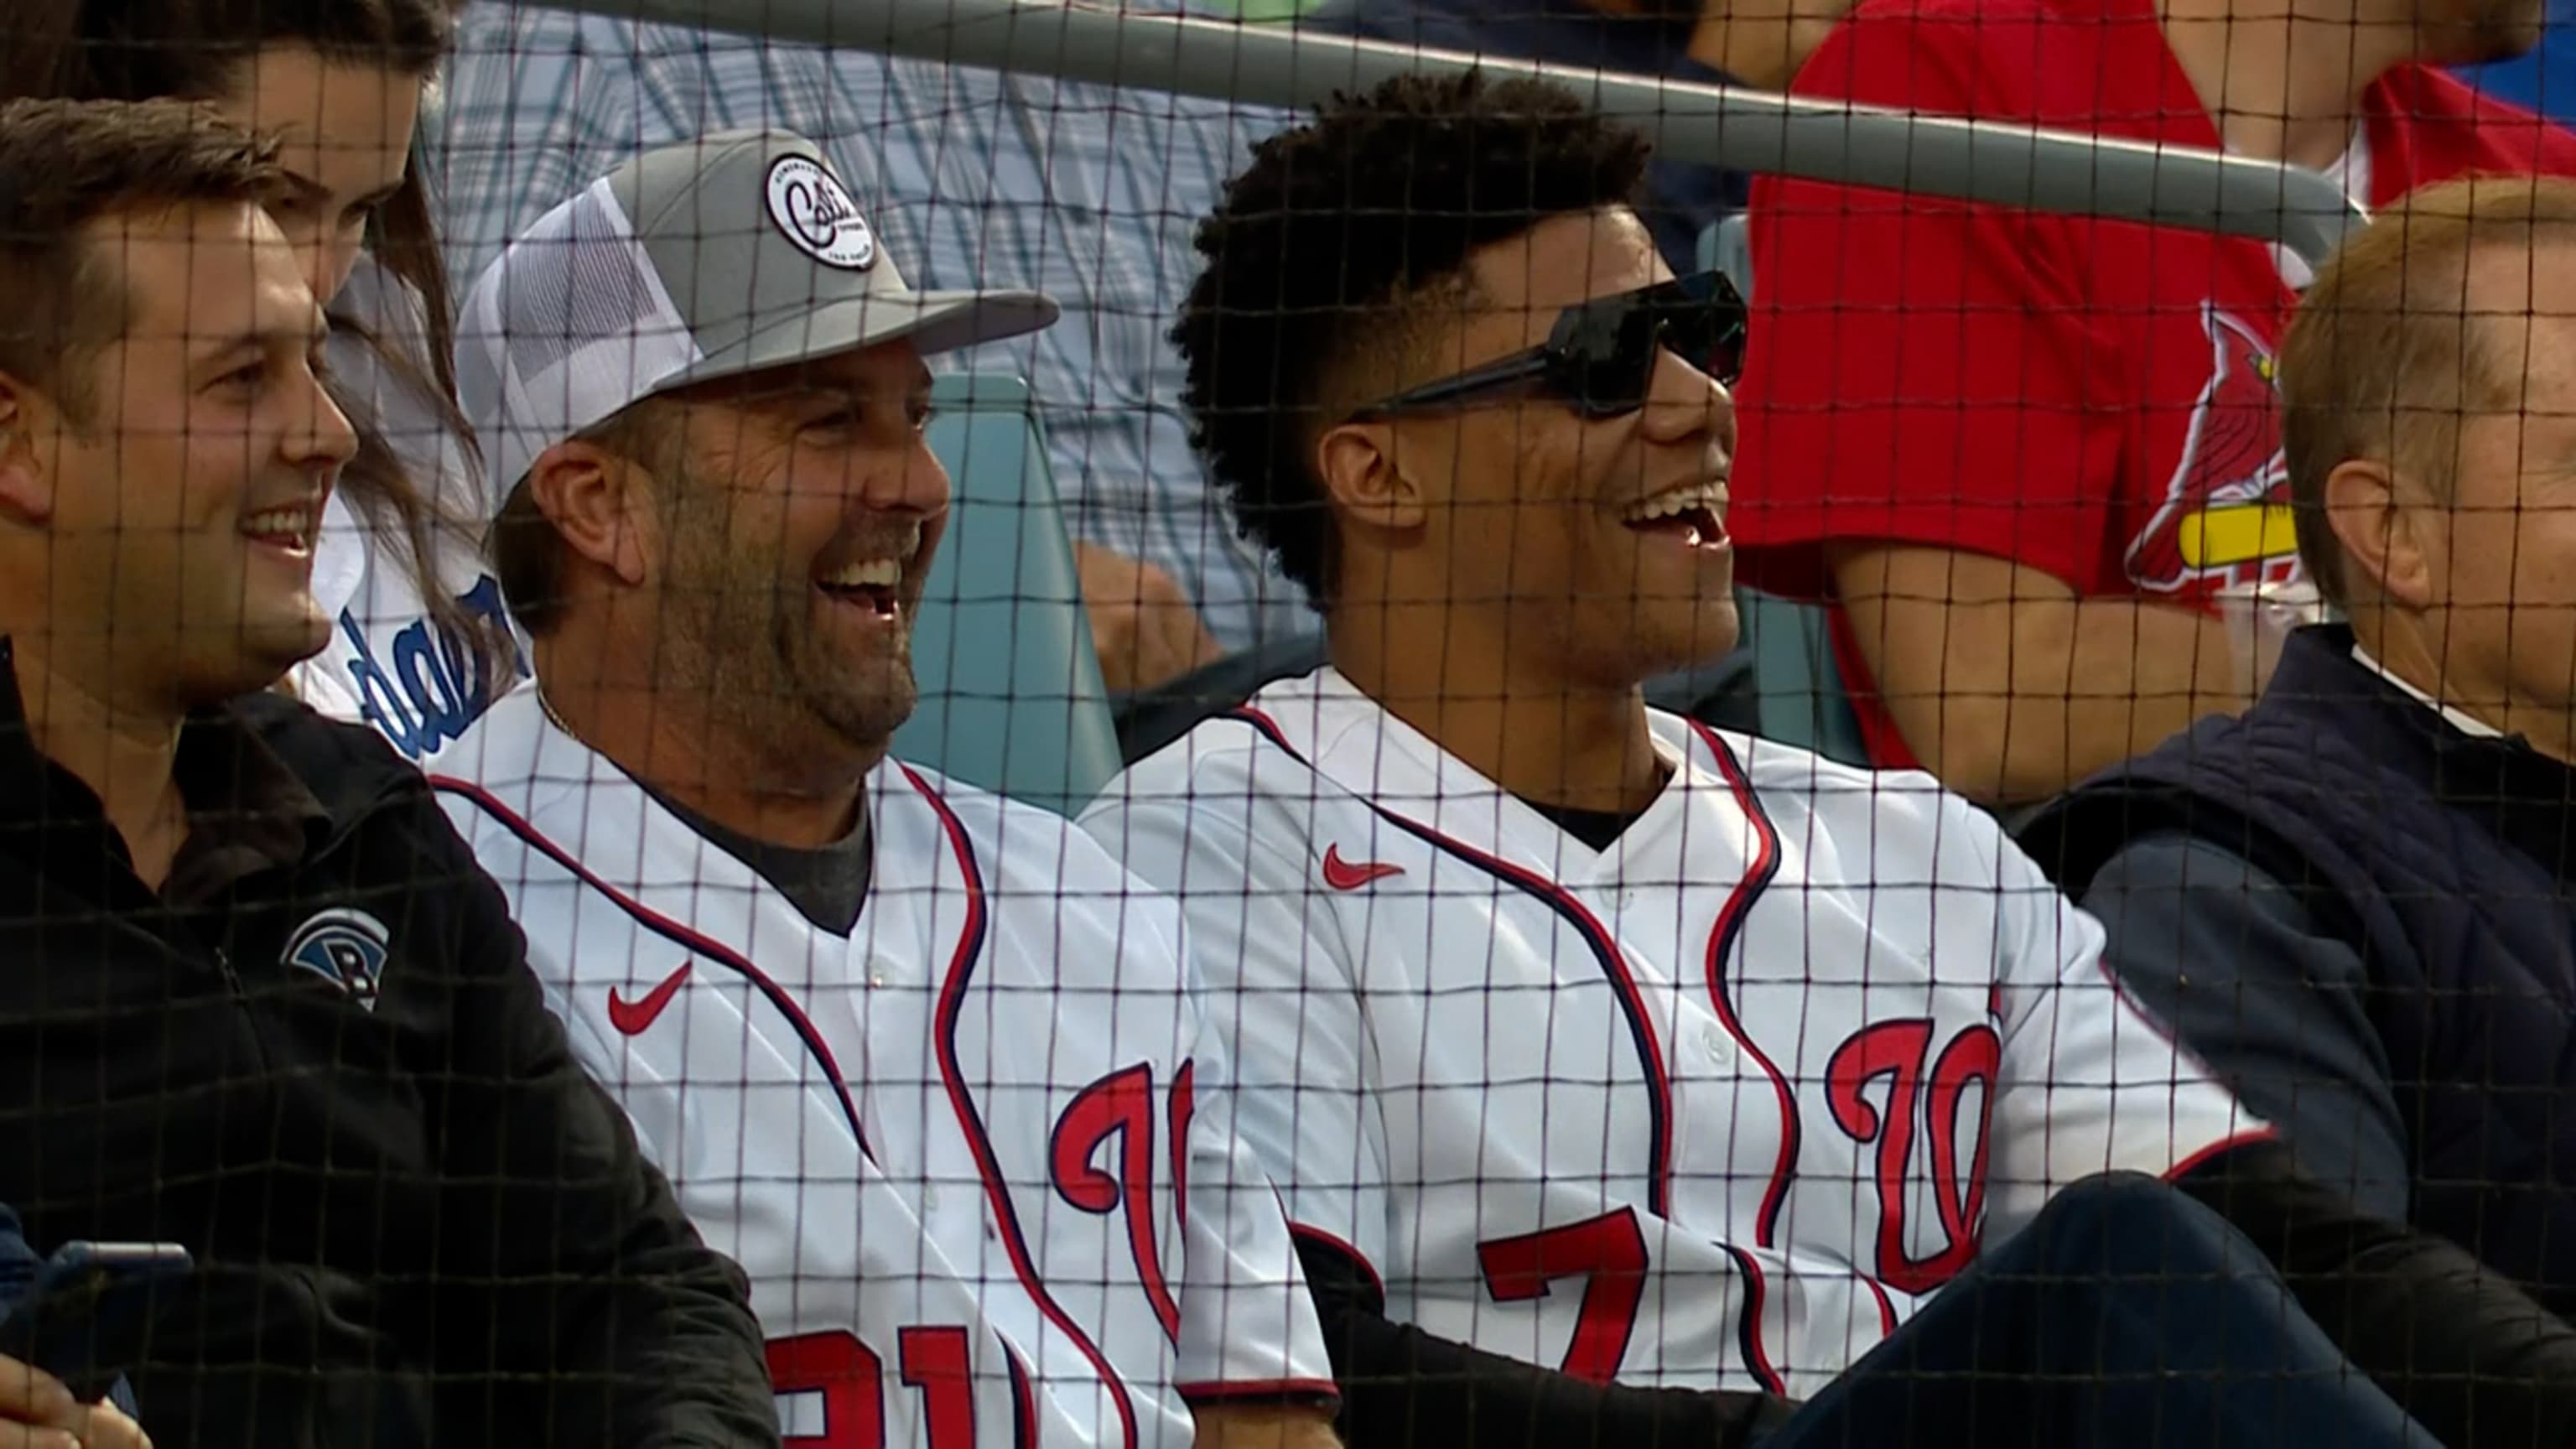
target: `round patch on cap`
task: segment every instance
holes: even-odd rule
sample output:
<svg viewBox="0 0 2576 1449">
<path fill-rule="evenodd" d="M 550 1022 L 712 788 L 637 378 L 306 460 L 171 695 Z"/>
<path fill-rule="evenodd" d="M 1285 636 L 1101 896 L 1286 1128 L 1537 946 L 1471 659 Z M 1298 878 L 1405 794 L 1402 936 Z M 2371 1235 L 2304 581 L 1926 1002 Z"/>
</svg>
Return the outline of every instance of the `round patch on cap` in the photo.
<svg viewBox="0 0 2576 1449">
<path fill-rule="evenodd" d="M 873 236 L 849 194 L 829 172 L 810 157 L 786 156 L 773 163 L 767 174 L 766 197 L 771 219 L 800 250 L 824 265 L 855 271 L 868 269 L 877 257 Z"/>
</svg>

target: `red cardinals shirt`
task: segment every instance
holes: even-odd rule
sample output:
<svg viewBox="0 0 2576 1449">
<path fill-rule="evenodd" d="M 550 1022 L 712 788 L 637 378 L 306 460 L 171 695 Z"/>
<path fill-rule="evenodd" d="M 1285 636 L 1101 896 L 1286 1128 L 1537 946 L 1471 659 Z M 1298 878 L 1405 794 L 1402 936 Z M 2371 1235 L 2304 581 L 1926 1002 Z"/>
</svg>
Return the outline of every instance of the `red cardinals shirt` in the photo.
<svg viewBox="0 0 2576 1449">
<path fill-rule="evenodd" d="M 1747 583 L 1796 598 L 1831 599 L 1821 544 L 1837 540 L 1918 543 L 2010 558 L 2060 577 L 2083 595 L 2151 595 L 2205 603 L 2221 587 L 2299 578 L 2281 457 L 2273 355 L 2294 299 L 2267 244 L 2177 229 L 1951 204 L 1895 194 L 1765 178 L 1753 190 L 1756 323 L 1739 403 L 1743 425 L 1729 522 Z M 1795 93 L 2084 130 L 2141 141 L 2218 149 L 2220 136 L 2157 26 L 2153 0 L 1865 0 L 1802 70 Z M 2361 130 L 2370 206 L 2420 185 L 2478 170 L 2576 172 L 2576 137 L 2430 69 L 2404 67 L 2367 93 Z M 1916 763 L 1875 696 L 1845 616 L 1834 610 L 1835 648 L 1875 761 L 1895 768 Z"/>
</svg>

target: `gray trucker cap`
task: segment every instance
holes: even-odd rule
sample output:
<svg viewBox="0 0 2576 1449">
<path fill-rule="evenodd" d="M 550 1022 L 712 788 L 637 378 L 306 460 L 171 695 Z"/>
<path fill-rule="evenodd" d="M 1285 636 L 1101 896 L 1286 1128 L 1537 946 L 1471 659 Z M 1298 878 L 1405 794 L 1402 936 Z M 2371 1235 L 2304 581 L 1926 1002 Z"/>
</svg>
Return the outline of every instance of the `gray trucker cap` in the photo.
<svg viewBox="0 0 2576 1449">
<path fill-rule="evenodd" d="M 784 130 L 744 130 L 716 134 L 644 153 L 539 218 L 478 278 L 463 308 L 456 357 L 460 398 L 485 454 L 487 510 L 494 514 L 544 450 L 609 419 L 639 399 L 684 386 L 909 338 L 925 356 L 1041 329 L 1058 318 L 1056 302 L 1036 292 L 918 292 L 910 288 L 816 145 Z"/>
</svg>

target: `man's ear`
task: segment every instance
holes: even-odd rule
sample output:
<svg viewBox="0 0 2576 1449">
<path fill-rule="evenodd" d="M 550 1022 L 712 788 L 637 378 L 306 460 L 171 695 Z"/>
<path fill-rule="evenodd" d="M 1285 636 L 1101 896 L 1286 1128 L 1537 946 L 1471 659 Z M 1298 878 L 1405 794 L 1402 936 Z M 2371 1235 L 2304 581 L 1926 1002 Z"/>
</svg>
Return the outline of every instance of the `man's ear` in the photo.
<svg viewBox="0 0 2576 1449">
<path fill-rule="evenodd" d="M 527 477 L 527 485 L 540 510 L 574 552 L 631 587 L 645 583 L 657 546 L 655 510 L 649 506 L 650 481 L 636 463 L 591 441 L 577 438 L 557 443 L 538 456 Z"/>
<path fill-rule="evenodd" d="M 2350 569 L 2394 603 L 2409 609 L 2424 609 L 2432 603 L 2437 562 L 2432 553 L 2438 542 L 2423 508 L 2408 505 L 2418 492 L 2387 463 L 2355 459 L 2339 464 L 2328 474 L 2322 496 L 2327 517 Z"/>
<path fill-rule="evenodd" d="M 1346 422 L 1325 432 L 1315 443 L 1315 466 L 1329 502 L 1356 523 L 1392 530 L 1418 530 L 1425 521 L 1426 505 L 1421 491 L 1399 456 L 1393 424 L 1381 422 Z"/>
<path fill-rule="evenodd" d="M 6 373 L 0 373 L 0 519 L 31 526 L 42 524 L 52 513 L 54 469 L 49 465 L 53 452 L 49 439 L 40 439 L 39 434 L 51 432 L 52 406 L 43 395 Z"/>
</svg>

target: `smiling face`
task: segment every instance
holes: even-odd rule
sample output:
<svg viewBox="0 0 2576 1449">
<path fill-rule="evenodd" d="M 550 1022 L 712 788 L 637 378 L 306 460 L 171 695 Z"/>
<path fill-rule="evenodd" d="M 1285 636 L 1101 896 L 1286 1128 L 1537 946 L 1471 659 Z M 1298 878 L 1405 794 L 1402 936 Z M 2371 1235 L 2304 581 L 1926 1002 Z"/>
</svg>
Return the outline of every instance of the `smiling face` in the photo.
<svg viewBox="0 0 2576 1449">
<path fill-rule="evenodd" d="M 1387 435 L 1383 454 L 1416 490 L 1423 508 L 1419 529 L 1386 530 L 1344 514 L 1345 577 L 1381 568 L 1390 605 L 1437 598 L 1452 620 L 1444 635 L 1521 657 L 1540 656 L 1572 677 L 1624 685 L 1721 654 L 1733 646 L 1737 628 L 1723 515 L 1734 436 L 1732 401 L 1710 375 L 1667 350 L 1661 353 L 1646 406 L 1623 415 L 1591 420 L 1545 392 L 1473 408 L 1370 425 Z M 1545 342 L 1562 308 L 1670 279 L 1643 225 L 1625 209 L 1551 218 L 1524 234 L 1470 254 L 1468 299 L 1439 324 L 1402 381 L 1409 385 L 1456 373 Z"/>
<path fill-rule="evenodd" d="M 348 280 L 375 213 L 403 184 L 418 113 L 422 78 L 379 66 L 329 60 L 308 47 L 287 45 L 266 48 L 237 69 L 233 85 L 216 103 L 231 119 L 277 137 L 290 189 L 269 208 L 298 252 L 309 287 L 327 304 Z"/>
<path fill-rule="evenodd" d="M 679 419 L 669 452 L 681 477 L 660 479 L 659 565 L 652 583 L 659 646 L 653 661 L 659 689 L 703 701 L 736 737 L 791 751 L 836 746 L 879 752 L 916 706 L 909 636 L 947 512 L 949 479 L 924 442 L 930 378 L 911 344 L 899 342 L 734 382 L 675 404 Z"/>
<path fill-rule="evenodd" d="M 35 437 L 28 456 L 42 515 L 33 531 L 13 539 L 14 612 L 38 611 L 59 669 L 89 649 L 109 676 L 102 687 L 199 703 L 267 686 L 328 642 L 328 623 L 309 590 L 313 543 L 328 492 L 356 445 L 348 423 L 324 392 L 316 372 L 324 323 L 285 238 L 259 207 L 243 203 L 109 217 L 89 228 L 95 277 L 122 293 L 126 331 L 87 365 L 89 406 L 66 411 L 50 399 L 21 397 Z"/>
</svg>

